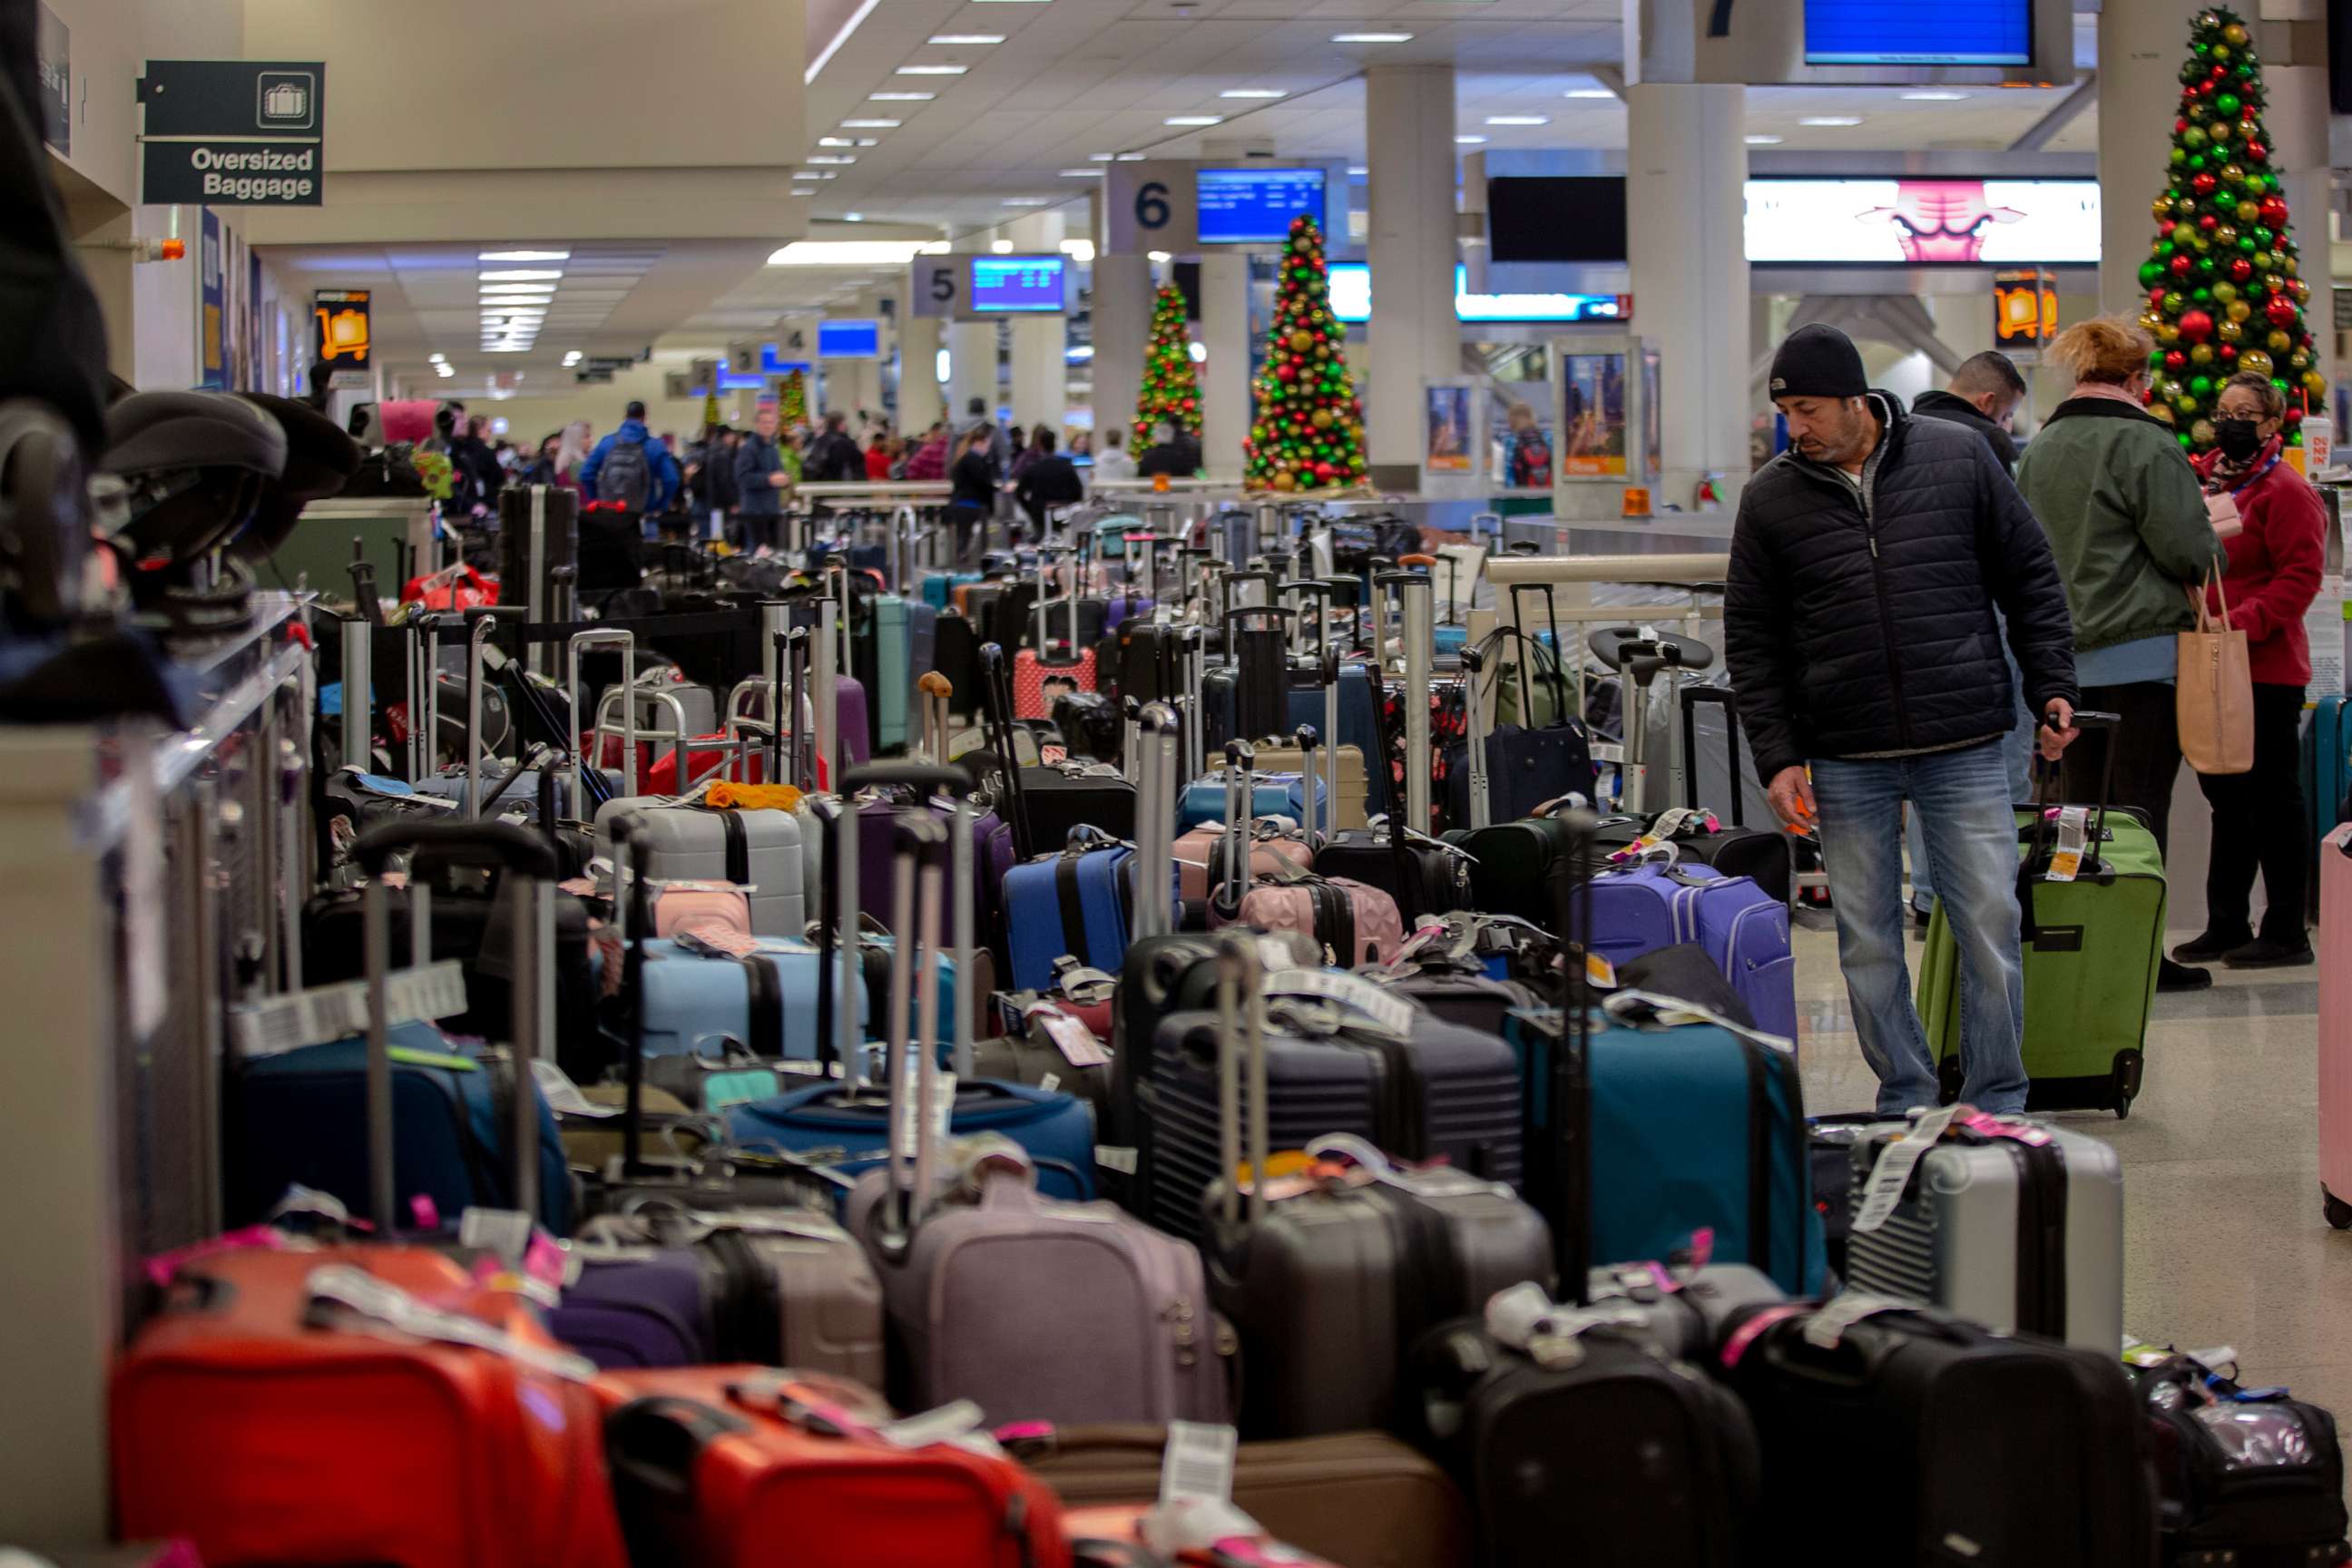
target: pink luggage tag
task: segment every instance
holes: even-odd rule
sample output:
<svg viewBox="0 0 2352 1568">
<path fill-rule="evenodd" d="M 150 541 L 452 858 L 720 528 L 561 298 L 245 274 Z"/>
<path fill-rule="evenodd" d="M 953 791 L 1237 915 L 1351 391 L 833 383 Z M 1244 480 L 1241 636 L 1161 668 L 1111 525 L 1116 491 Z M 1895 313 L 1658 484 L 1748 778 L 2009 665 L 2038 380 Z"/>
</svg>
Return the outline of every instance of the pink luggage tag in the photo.
<svg viewBox="0 0 2352 1568">
<path fill-rule="evenodd" d="M 2021 1119 L 1998 1116 L 1970 1108 L 1956 1120 L 1957 1123 L 1987 1137 L 2009 1139 L 2032 1147 L 2047 1146 L 2052 1141 L 2048 1131 Z"/>
<path fill-rule="evenodd" d="M 1727 1337 L 1719 1353 L 1719 1363 L 1727 1370 L 1735 1368 L 1752 1343 L 1775 1323 L 1802 1315 L 1815 1309 L 1809 1303 L 1781 1303 L 1762 1310 L 1745 1320 Z"/>
<path fill-rule="evenodd" d="M 284 1250 L 294 1245 L 294 1237 L 270 1225 L 259 1225 L 244 1227 L 155 1255 L 145 1260 L 144 1268 L 150 1282 L 158 1289 L 168 1288 L 183 1268 L 209 1257 L 250 1249 Z"/>
</svg>

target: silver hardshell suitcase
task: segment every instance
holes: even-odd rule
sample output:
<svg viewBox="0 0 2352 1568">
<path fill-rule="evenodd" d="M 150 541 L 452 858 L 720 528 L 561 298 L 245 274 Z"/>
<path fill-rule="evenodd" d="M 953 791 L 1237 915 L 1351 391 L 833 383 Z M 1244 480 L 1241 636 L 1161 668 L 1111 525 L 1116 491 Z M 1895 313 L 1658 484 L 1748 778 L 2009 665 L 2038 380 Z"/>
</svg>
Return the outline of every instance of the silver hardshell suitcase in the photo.
<svg viewBox="0 0 2352 1568">
<path fill-rule="evenodd" d="M 653 846 L 650 876 L 660 880 L 724 881 L 748 886 L 752 932 L 757 936 L 802 937 L 811 912 L 806 908 L 802 823 L 797 814 L 777 808 L 727 810 L 677 805 L 657 795 L 617 798 L 599 808 L 595 820 L 596 853 L 604 858 L 613 856 L 613 821 L 632 812 L 641 813 Z"/>
<path fill-rule="evenodd" d="M 1875 1230 L 1854 1229 L 1849 1237 L 1847 1284 L 1853 1289 L 1931 1303 L 2000 1333 L 2035 1333 L 2112 1356 L 2122 1341 L 2123 1204 L 2121 1163 L 2111 1146 L 2088 1135 L 2026 1119 L 1979 1117 L 1968 1125 L 1956 1124 L 1919 1158 L 1891 1215 Z M 1904 1125 L 1872 1126 L 1854 1144 L 1850 1213 L 1861 1219 L 1873 1171 L 1883 1151 L 1906 1132 Z"/>
</svg>

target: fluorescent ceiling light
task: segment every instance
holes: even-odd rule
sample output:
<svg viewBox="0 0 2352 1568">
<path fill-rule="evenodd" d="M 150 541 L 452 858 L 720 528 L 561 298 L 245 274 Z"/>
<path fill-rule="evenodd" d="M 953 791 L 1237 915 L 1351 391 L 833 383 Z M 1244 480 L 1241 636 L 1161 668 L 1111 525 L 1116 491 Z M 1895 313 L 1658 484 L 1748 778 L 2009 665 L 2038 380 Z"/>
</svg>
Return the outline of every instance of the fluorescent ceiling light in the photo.
<svg viewBox="0 0 2352 1568">
<path fill-rule="evenodd" d="M 849 148 L 856 144 L 853 139 L 830 136 L 822 136 L 817 139 L 817 145 L 824 147 Z"/>
<path fill-rule="evenodd" d="M 438 364 L 446 363 L 446 356 L 443 353 L 436 351 L 428 354 L 428 362 Z"/>
<path fill-rule="evenodd" d="M 1542 126 L 1549 123 L 1549 117 L 1535 115 L 1496 115 L 1485 117 L 1484 124 L 1492 127 L 1527 127 Z"/>
<path fill-rule="evenodd" d="M 772 252 L 767 264 L 778 267 L 890 268 L 902 267 L 924 248 L 924 242 L 907 240 L 856 241 L 843 240 L 797 240 Z"/>
<path fill-rule="evenodd" d="M 1415 35 L 1409 33 L 1360 32 L 1334 35 L 1330 41 L 1342 44 L 1392 44 L 1411 41 Z"/>
<path fill-rule="evenodd" d="M 844 129 L 874 130 L 884 130 L 899 128 L 903 122 L 895 119 L 867 118 L 844 119 L 840 125 Z"/>
<path fill-rule="evenodd" d="M 966 73 L 970 68 L 961 65 L 930 64 L 897 67 L 894 74 L 911 76 L 959 76 Z"/>
<path fill-rule="evenodd" d="M 1607 100 L 1616 98 L 1616 94 L 1605 88 L 1596 88 L 1570 89 L 1563 95 L 1566 99 L 1576 100 Z"/>
<path fill-rule="evenodd" d="M 877 91 L 868 95 L 869 100 L 879 101 L 905 101 L 915 102 L 934 100 L 936 94 L 929 92 L 899 91 Z"/>
<path fill-rule="evenodd" d="M 1108 163 L 1115 161 L 1117 154 L 1111 153 L 1089 153 L 1089 161 L 1099 163 Z"/>
<path fill-rule="evenodd" d="M 1172 254 L 1166 251 L 1150 251 L 1146 257 L 1149 261 L 1157 264 L 1165 264 L 1172 260 Z"/>
<path fill-rule="evenodd" d="M 1347 174 L 1352 177 L 1365 177 L 1369 175 L 1370 171 L 1368 166 L 1350 165 L 1347 170 Z"/>
<path fill-rule="evenodd" d="M 1236 89 L 1221 91 L 1219 97 L 1229 100 L 1278 100 L 1287 95 L 1285 89 Z"/>
<path fill-rule="evenodd" d="M 828 170 L 806 169 L 795 169 L 792 177 L 796 180 L 804 181 L 825 181 L 839 177 L 835 172 Z"/>
<path fill-rule="evenodd" d="M 574 365 L 580 363 L 583 357 L 583 352 L 576 349 L 569 352 L 564 355 L 562 363 L 567 366 Z"/>
<path fill-rule="evenodd" d="M 1756 146 L 1779 145 L 1785 140 L 1781 136 L 1768 134 L 1751 134 L 1745 137 L 1744 141 L 1747 145 Z"/>
<path fill-rule="evenodd" d="M 555 292 L 551 289 L 541 292 L 492 292 L 486 290 L 478 296 L 479 302 L 485 304 L 542 304 L 555 299 Z"/>
<path fill-rule="evenodd" d="M 1965 92 L 1949 90 L 1916 90 L 1901 94 L 1903 100 L 1910 101 L 1956 101 L 1965 100 L 1971 95 Z"/>
<path fill-rule="evenodd" d="M 1139 152 L 1123 152 L 1116 154 L 1116 161 L 1126 162 L 1144 161 L 1148 157 L 1146 153 Z"/>
<path fill-rule="evenodd" d="M 1058 172 L 1062 177 L 1085 178 L 1105 178 L 1104 172 L 1097 168 L 1067 168 Z"/>
<path fill-rule="evenodd" d="M 531 248 L 479 252 L 478 259 L 482 262 L 542 262 L 569 260 L 571 254 L 568 250 L 557 249 L 535 250 Z"/>
<path fill-rule="evenodd" d="M 793 187 L 790 193 L 792 196 L 803 198 L 812 196 L 816 194 L 814 187 Z"/>
<path fill-rule="evenodd" d="M 991 247 L 992 254 L 1004 255 L 1013 253 L 1014 246 L 1011 240 L 998 239 L 992 242 Z"/>
<path fill-rule="evenodd" d="M 450 365 L 445 362 L 436 365 L 436 374 L 445 378 L 454 377 L 456 373 Z"/>
<path fill-rule="evenodd" d="M 937 46 L 991 46 L 1003 43 L 1005 39 L 1003 35 L 976 34 L 941 34 L 932 36 L 929 40 L 929 44 Z"/>
<path fill-rule="evenodd" d="M 564 276 L 563 269 L 527 269 L 484 270 L 478 273 L 478 279 L 484 283 L 503 282 L 548 281 L 559 280 Z"/>
<path fill-rule="evenodd" d="M 861 137 L 855 140 L 854 145 L 859 148 L 868 148 L 879 146 L 879 139 L 871 137 Z"/>
<path fill-rule="evenodd" d="M 844 215 L 844 221 L 856 223 L 865 221 L 862 212 L 850 212 Z"/>
<path fill-rule="evenodd" d="M 1164 118 L 1163 124 L 1171 127 L 1201 127 L 1213 126 L 1222 122 L 1222 117 L 1211 115 L 1181 115 Z"/>
<path fill-rule="evenodd" d="M 1457 145 L 1479 145 L 1486 143 L 1489 139 L 1484 135 L 1471 134 L 1459 134 L 1453 139 Z"/>
<path fill-rule="evenodd" d="M 922 243 L 918 248 L 915 254 L 925 255 L 939 255 L 950 254 L 952 247 L 949 241 L 943 239 Z"/>
<path fill-rule="evenodd" d="M 803 161 L 812 165 L 852 165 L 857 161 L 854 155 L 835 154 L 812 154 Z"/>
<path fill-rule="evenodd" d="M 518 353 L 529 352 L 530 345 L 517 343 L 484 344 L 484 352 L 494 353 Z"/>
<path fill-rule="evenodd" d="M 1830 115 L 1805 117 L 1800 120 L 1800 125 L 1810 127 L 1853 127 L 1863 123 L 1863 118 L 1856 116 Z"/>
<path fill-rule="evenodd" d="M 1039 196 L 1024 196 L 1005 199 L 1003 205 L 1007 206 L 1023 207 L 1032 207 L 1051 205 L 1053 198 Z"/>
<path fill-rule="evenodd" d="M 1060 241 L 1059 248 L 1063 253 L 1082 263 L 1090 263 L 1095 259 L 1096 252 L 1092 240 L 1086 238 L 1070 238 Z"/>
</svg>

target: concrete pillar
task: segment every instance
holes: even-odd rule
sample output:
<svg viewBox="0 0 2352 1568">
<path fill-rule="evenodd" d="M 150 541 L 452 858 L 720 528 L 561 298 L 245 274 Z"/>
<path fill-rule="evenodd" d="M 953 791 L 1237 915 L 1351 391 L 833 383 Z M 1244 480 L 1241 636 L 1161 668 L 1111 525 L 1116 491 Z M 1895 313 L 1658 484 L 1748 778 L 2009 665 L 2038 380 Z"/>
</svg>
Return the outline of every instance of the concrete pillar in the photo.
<svg viewBox="0 0 2352 1568">
<path fill-rule="evenodd" d="M 2105 0 L 2098 22 L 2098 174 L 2104 194 L 2099 296 L 2102 310 L 2137 316 L 2147 297 L 2137 275 L 2155 234 L 2149 204 L 2164 188 L 2180 87 L 2179 71 L 2189 47 L 2189 20 L 2203 8 L 2200 0 Z"/>
<path fill-rule="evenodd" d="M 1094 352 L 1092 363 L 1093 411 L 1098 449 L 1102 432 L 1131 426 L 1141 382 L 1155 289 L 1147 255 L 1097 255 L 1093 265 L 1091 314 Z"/>
<path fill-rule="evenodd" d="M 944 321 L 939 317 L 903 316 L 898 334 L 898 422 L 906 434 L 919 436 L 947 413 L 937 369 L 937 355 L 942 344 Z"/>
<path fill-rule="evenodd" d="M 950 416 L 961 429 L 973 422 L 969 410 L 971 398 L 981 398 L 989 418 L 995 419 L 1001 400 L 998 379 L 999 323 L 991 321 L 950 323 L 945 335 L 950 361 L 948 392 Z"/>
<path fill-rule="evenodd" d="M 2291 27 L 2273 24 L 2256 29 L 2267 100 L 2263 115 L 2270 147 L 2269 168 L 2278 175 L 2289 211 L 2290 233 L 2299 250 L 2298 275 L 2310 288 L 2305 316 L 2312 331 L 2314 365 L 2328 381 L 2328 391 L 2312 413 L 2330 417 L 2338 369 L 2334 355 L 2330 210 L 2333 199 L 2330 161 L 2330 113 L 2325 26 L 2308 25 L 2321 15 L 2315 0 L 2272 0 L 2259 7 L 2266 20 L 2289 13 L 2307 25 Z M 2345 12 L 2332 25 L 2352 27 L 2352 12 Z M 2296 374 L 2281 370 L 2292 382 Z"/>
<path fill-rule="evenodd" d="M 1247 255 L 1221 251 L 1204 256 L 1202 260 L 1200 338 L 1208 356 L 1200 368 L 1202 416 L 1202 445 L 1204 470 L 1212 479 L 1239 479 L 1242 469 L 1242 446 L 1253 416 L 1250 384 L 1252 348 L 1249 318 L 1250 271 Z"/>
<path fill-rule="evenodd" d="M 1062 439 L 1066 423 L 1068 397 L 1066 366 L 1067 317 L 1015 318 L 1010 323 L 1010 398 L 1013 416 L 1029 427 L 1044 423 Z M 1007 226 L 1009 234 L 1019 254 L 1050 254 L 1058 250 L 1066 227 L 1062 213 L 1050 211 L 1022 217 Z"/>
<path fill-rule="evenodd" d="M 1720 475 L 1726 503 L 1732 502 L 1748 470 L 1750 286 L 1743 243 L 1746 151 L 1743 140 L 1744 89 L 1736 86 L 1645 85 L 1628 89 L 1628 245 L 1633 291 L 1633 329 L 1659 349 L 1663 470 L 1657 478 L 1656 500 L 1689 506 L 1702 475 Z"/>
<path fill-rule="evenodd" d="M 1370 229 L 1368 258 L 1379 300 L 1368 331 L 1374 372 L 1366 399 L 1368 455 L 1372 483 L 1384 488 L 1415 489 L 1423 439 L 1424 380 L 1461 374 L 1460 335 L 1454 311 L 1454 270 L 1457 258 L 1454 142 L 1454 72 L 1450 65 L 1375 67 L 1367 73 L 1366 104 L 1370 173 Z"/>
</svg>

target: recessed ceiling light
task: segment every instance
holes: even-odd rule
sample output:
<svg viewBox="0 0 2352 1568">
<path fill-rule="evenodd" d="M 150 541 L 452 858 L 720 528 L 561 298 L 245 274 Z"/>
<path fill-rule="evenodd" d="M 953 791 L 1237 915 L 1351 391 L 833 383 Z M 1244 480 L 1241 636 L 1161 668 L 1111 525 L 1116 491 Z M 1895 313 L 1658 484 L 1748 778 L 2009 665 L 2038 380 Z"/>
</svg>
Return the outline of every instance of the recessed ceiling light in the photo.
<svg viewBox="0 0 2352 1568">
<path fill-rule="evenodd" d="M 558 290 L 552 286 L 510 285 L 479 285 L 478 297 L 484 300 L 543 301 L 553 298 Z"/>
<path fill-rule="evenodd" d="M 1530 115 L 1496 115 L 1486 117 L 1484 123 L 1491 127 L 1526 127 L 1543 126 L 1549 122 L 1549 116 Z"/>
<path fill-rule="evenodd" d="M 844 215 L 844 221 L 855 223 L 864 222 L 864 215 L 859 212 L 850 212 Z"/>
<path fill-rule="evenodd" d="M 1853 116 L 1831 115 L 1805 117 L 1800 120 L 1800 125 L 1810 127 L 1838 128 L 1857 126 L 1864 122 L 1862 117 Z"/>
<path fill-rule="evenodd" d="M 798 169 L 793 173 L 793 179 L 806 181 L 828 181 L 838 177 L 836 173 L 831 170 Z"/>
<path fill-rule="evenodd" d="M 824 147 L 849 148 L 856 144 L 852 139 L 830 136 L 821 136 L 817 141 L 817 145 Z"/>
<path fill-rule="evenodd" d="M 1365 177 L 1369 175 L 1370 171 L 1368 166 L 1360 166 L 1351 165 L 1347 170 L 1347 174 L 1352 177 Z"/>
<path fill-rule="evenodd" d="M 856 139 L 854 145 L 859 148 L 872 148 L 879 145 L 879 139 L 870 137 L 862 137 Z"/>
<path fill-rule="evenodd" d="M 903 122 L 894 119 L 868 118 L 845 119 L 841 123 L 842 129 L 872 130 L 885 130 L 899 128 Z"/>
<path fill-rule="evenodd" d="M 854 155 L 834 154 L 813 154 L 804 159 L 805 163 L 815 165 L 852 165 L 857 161 Z"/>
<path fill-rule="evenodd" d="M 1064 169 L 1058 172 L 1061 177 L 1083 178 L 1104 178 L 1106 174 L 1101 169 L 1087 167 Z"/>
<path fill-rule="evenodd" d="M 1011 254 L 1014 248 L 1013 242 L 1004 239 L 992 241 L 991 249 L 993 254 L 1002 255 Z"/>
<path fill-rule="evenodd" d="M 498 343 L 484 345 L 484 352 L 494 353 L 518 353 L 529 352 L 530 345 L 526 343 Z"/>
<path fill-rule="evenodd" d="M 931 101 L 937 95 L 929 92 L 888 91 L 877 91 L 868 95 L 869 100 L 879 101 Z"/>
<path fill-rule="evenodd" d="M 1171 253 L 1164 251 L 1151 251 L 1147 253 L 1147 260 L 1156 264 L 1166 264 L 1173 258 Z"/>
<path fill-rule="evenodd" d="M 482 282 L 559 281 L 564 275 L 562 268 L 552 269 L 520 269 L 485 270 L 478 273 L 478 279 Z"/>
<path fill-rule="evenodd" d="M 569 352 L 563 356 L 562 363 L 567 366 L 577 364 L 583 357 L 582 351 L 576 349 Z"/>
<path fill-rule="evenodd" d="M 1116 161 L 1124 162 L 1144 161 L 1147 157 L 1146 153 L 1139 152 L 1123 152 L 1117 154 Z"/>
<path fill-rule="evenodd" d="M 445 362 L 436 365 L 436 374 L 443 377 L 454 377 L 455 374 L 454 368 Z"/>
<path fill-rule="evenodd" d="M 1032 207 L 1050 205 L 1053 198 L 1039 196 L 1024 196 L 1005 199 L 1003 205 L 1020 207 Z"/>
<path fill-rule="evenodd" d="M 1114 162 L 1116 154 L 1110 153 L 1090 153 L 1089 158 L 1090 162 L 1106 163 Z"/>
<path fill-rule="evenodd" d="M 555 249 L 535 250 L 531 248 L 479 252 L 478 259 L 482 262 L 533 262 L 562 261 L 569 259 L 571 254 L 568 250 Z"/>
<path fill-rule="evenodd" d="M 1222 117 L 1210 115 L 1179 115 L 1163 119 L 1163 124 L 1171 127 L 1201 127 L 1213 126 L 1222 122 Z"/>
<path fill-rule="evenodd" d="M 1489 139 L 1484 135 L 1471 134 L 1459 134 L 1453 139 L 1457 145 L 1478 145 L 1486 143 Z"/>
<path fill-rule="evenodd" d="M 1410 42 L 1415 35 L 1410 33 L 1360 32 L 1334 35 L 1330 40 L 1335 43 L 1375 45 Z"/>
<path fill-rule="evenodd" d="M 1285 89 L 1238 89 L 1223 90 L 1220 94 L 1221 98 L 1230 100 L 1278 100 L 1287 95 Z"/>
<path fill-rule="evenodd" d="M 1937 89 L 1904 92 L 1901 96 L 1906 101 L 1956 101 L 1965 100 L 1971 95 L 1965 92 Z"/>
<path fill-rule="evenodd" d="M 1570 89 L 1563 95 L 1566 99 L 1576 100 L 1606 100 L 1614 99 L 1617 95 L 1606 88 L 1596 87 L 1584 89 Z"/>
<path fill-rule="evenodd" d="M 793 197 L 810 197 L 816 194 L 814 187 L 793 187 L 790 193 Z"/>
<path fill-rule="evenodd" d="M 1750 134 L 1744 138 L 1745 144 L 1753 146 L 1776 145 L 1783 142 L 1784 138 L 1777 135 L 1766 134 Z"/>
<path fill-rule="evenodd" d="M 446 356 L 443 353 L 436 351 L 428 354 L 428 362 L 438 365 L 446 363 Z"/>
<path fill-rule="evenodd" d="M 1005 39 L 1003 35 L 975 33 L 971 34 L 942 34 L 933 36 L 928 40 L 932 46 L 990 46 L 1003 43 Z"/>
<path fill-rule="evenodd" d="M 969 68 L 960 65 L 930 64 L 923 65 L 903 66 L 896 68 L 894 74 L 911 76 L 959 76 L 967 72 Z"/>
<path fill-rule="evenodd" d="M 1061 240 L 1058 247 L 1063 253 L 1082 263 L 1090 263 L 1095 259 L 1096 252 L 1092 240 L 1087 238 L 1072 238 Z"/>
</svg>

